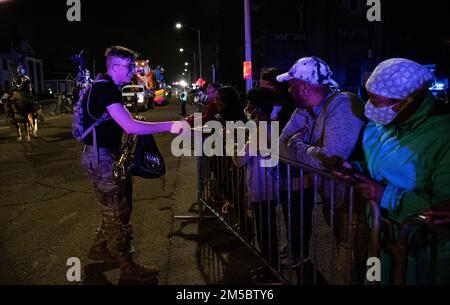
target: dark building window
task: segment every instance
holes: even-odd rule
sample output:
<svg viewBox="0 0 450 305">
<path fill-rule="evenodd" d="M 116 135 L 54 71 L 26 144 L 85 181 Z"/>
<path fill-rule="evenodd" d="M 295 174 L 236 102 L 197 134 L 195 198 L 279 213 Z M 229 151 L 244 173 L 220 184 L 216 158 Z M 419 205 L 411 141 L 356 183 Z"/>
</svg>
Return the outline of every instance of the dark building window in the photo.
<svg viewBox="0 0 450 305">
<path fill-rule="evenodd" d="M 6 71 L 8 70 L 7 61 L 7 60 L 5 57 L 2 61 L 3 70 Z"/>
</svg>

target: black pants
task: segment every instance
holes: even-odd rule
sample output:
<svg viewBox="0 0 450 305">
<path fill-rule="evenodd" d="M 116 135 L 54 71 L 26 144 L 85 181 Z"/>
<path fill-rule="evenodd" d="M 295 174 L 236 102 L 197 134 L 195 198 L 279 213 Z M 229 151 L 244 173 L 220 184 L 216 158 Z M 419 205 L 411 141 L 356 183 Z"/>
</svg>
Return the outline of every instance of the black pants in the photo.
<svg viewBox="0 0 450 305">
<path fill-rule="evenodd" d="M 183 102 L 180 103 L 181 107 L 181 114 L 182 116 L 186 116 L 187 115 L 186 110 L 186 102 L 181 101 Z"/>
<path fill-rule="evenodd" d="M 300 257 L 301 249 L 303 249 L 303 257 L 306 258 L 309 254 L 309 242 L 311 238 L 312 228 L 312 213 L 314 206 L 314 192 L 313 188 L 304 189 L 303 203 L 303 223 L 302 225 L 301 220 L 300 191 L 295 191 L 291 192 L 291 199 L 290 212 L 291 220 L 290 224 L 291 228 L 291 249 L 293 257 Z M 281 200 L 286 226 L 286 234 L 288 234 L 289 216 L 288 194 L 287 191 L 281 191 Z M 303 227 L 303 245 L 301 245 L 301 230 Z M 288 236 L 286 237 L 289 243 Z"/>
<path fill-rule="evenodd" d="M 276 201 L 271 201 L 269 202 L 261 202 L 263 203 L 256 202 L 252 204 L 254 209 L 255 215 L 256 227 L 257 235 L 257 239 L 261 249 L 262 255 L 268 263 L 269 262 L 274 268 L 278 268 L 278 260 L 279 255 L 278 244 L 278 236 L 277 232 L 278 230 L 276 218 Z"/>
</svg>

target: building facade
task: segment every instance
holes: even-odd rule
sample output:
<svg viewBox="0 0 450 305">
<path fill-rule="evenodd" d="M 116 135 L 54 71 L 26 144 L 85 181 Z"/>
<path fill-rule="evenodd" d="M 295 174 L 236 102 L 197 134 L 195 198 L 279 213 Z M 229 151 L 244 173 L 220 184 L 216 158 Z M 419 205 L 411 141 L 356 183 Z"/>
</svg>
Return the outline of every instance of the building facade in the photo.
<svg viewBox="0 0 450 305">
<path fill-rule="evenodd" d="M 25 69 L 27 74 L 30 78 L 34 93 L 38 93 L 44 91 L 44 81 L 43 60 L 36 57 L 36 56 L 30 45 L 24 41 L 20 41 L 17 45 L 12 44 L 11 47 L 10 52 L 4 53 L 0 53 L 0 91 L 4 92 L 10 89 L 10 81 L 18 65 L 22 64 Z"/>
</svg>

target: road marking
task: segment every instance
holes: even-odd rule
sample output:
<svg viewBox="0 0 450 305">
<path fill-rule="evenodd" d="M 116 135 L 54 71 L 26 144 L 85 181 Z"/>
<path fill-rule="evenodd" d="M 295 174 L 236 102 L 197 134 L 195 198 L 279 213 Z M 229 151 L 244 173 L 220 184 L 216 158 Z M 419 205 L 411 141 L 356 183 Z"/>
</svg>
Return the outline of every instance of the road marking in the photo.
<svg viewBox="0 0 450 305">
<path fill-rule="evenodd" d="M 64 217 L 58 221 L 58 224 L 61 224 L 71 218 L 75 217 L 78 214 L 75 212 L 73 213 L 72 213 Z"/>
</svg>

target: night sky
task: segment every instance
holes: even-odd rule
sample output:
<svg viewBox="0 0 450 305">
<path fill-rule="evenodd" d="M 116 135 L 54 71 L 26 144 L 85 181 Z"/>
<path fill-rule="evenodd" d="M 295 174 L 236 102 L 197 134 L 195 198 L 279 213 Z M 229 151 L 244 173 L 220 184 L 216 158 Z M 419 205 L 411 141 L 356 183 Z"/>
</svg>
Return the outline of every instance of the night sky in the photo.
<svg viewBox="0 0 450 305">
<path fill-rule="evenodd" d="M 180 74 L 184 68 L 184 61 L 192 61 L 192 54 L 179 55 L 178 51 L 180 47 L 197 52 L 197 34 L 190 30 L 175 30 L 174 24 L 179 21 L 196 28 L 200 28 L 202 36 L 203 68 L 205 75 L 209 77 L 212 58 L 212 43 L 214 31 L 209 25 L 216 19 L 218 7 L 211 1 L 201 1 L 166 1 L 109 1 L 99 0 L 93 1 L 81 0 L 82 5 L 81 22 L 75 22 L 71 23 L 66 20 L 66 12 L 68 8 L 65 0 L 53 1 L 28 1 L 12 0 L 4 4 L 0 4 L 2 51 L 8 51 L 9 47 L 8 41 L 17 41 L 18 37 L 29 42 L 39 57 L 45 59 L 45 69 L 59 69 L 71 67 L 70 55 L 84 49 L 89 51 L 90 63 L 95 57 L 97 72 L 104 69 L 103 54 L 106 47 L 113 45 L 123 45 L 139 51 L 143 58 L 149 59 L 151 65 L 163 65 L 170 74 Z"/>
<path fill-rule="evenodd" d="M 44 1 L 20 0 L 0 0 L 0 52 L 8 52 L 10 43 L 22 39 L 29 42 L 39 57 L 45 59 L 44 68 L 46 72 L 61 71 L 74 71 L 74 63 L 70 61 L 70 56 L 84 49 L 89 51 L 90 68 L 96 59 L 96 73 L 104 70 L 104 59 L 103 54 L 106 47 L 117 44 L 127 46 L 140 52 L 143 58 L 149 59 L 151 64 L 164 66 L 169 80 L 177 79 L 183 70 L 185 61 L 193 61 L 190 54 L 180 55 L 177 50 L 181 47 L 197 52 L 197 37 L 195 32 L 187 29 L 180 31 L 175 29 L 174 24 L 179 21 L 202 30 L 203 75 L 208 81 L 211 77 L 211 64 L 216 61 L 218 48 L 224 49 L 227 67 L 232 66 L 233 70 L 227 78 L 241 78 L 241 68 L 244 57 L 243 4 L 242 0 L 216 1 L 197 0 L 183 1 L 128 1 L 82 0 L 81 22 L 67 22 L 66 17 L 67 6 L 65 0 Z M 449 64 L 449 53 L 450 40 L 448 21 L 448 1 L 429 0 L 425 2 L 399 1 L 383 1 L 383 25 L 389 25 L 390 49 L 386 56 L 403 56 L 423 62 L 436 62 L 446 70 L 450 69 Z M 254 41 L 263 30 L 286 32 L 298 32 L 298 7 L 302 4 L 315 2 L 306 0 L 253 0 L 252 23 Z M 317 32 L 312 34 L 326 39 L 327 33 Z M 409 37 L 412 44 L 407 44 L 403 40 Z M 286 62 L 291 62 L 297 58 L 285 58 Z M 308 18 L 326 18 L 319 15 Z M 321 51 L 310 49 L 317 53 Z"/>
</svg>

